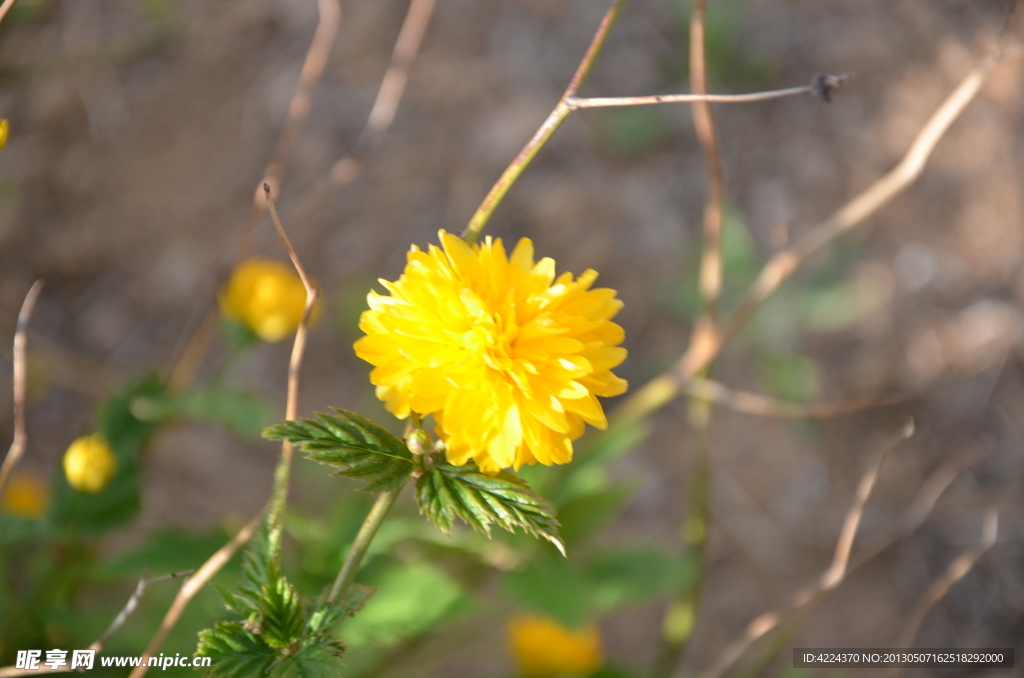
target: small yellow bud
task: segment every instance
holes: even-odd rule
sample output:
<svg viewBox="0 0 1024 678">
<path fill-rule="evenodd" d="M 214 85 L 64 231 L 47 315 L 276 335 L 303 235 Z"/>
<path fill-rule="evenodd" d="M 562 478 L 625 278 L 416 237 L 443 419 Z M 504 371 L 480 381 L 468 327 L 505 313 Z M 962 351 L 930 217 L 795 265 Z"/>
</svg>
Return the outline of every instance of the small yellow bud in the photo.
<svg viewBox="0 0 1024 678">
<path fill-rule="evenodd" d="M 111 447 L 102 434 L 96 433 L 91 435 L 80 437 L 73 442 L 65 454 L 63 464 L 66 477 L 72 487 L 80 491 L 94 494 L 104 489 L 115 475 L 117 468 L 117 460 Z"/>
<path fill-rule="evenodd" d="M 552 618 L 538 615 L 527 615 L 514 618 L 507 624 L 508 645 L 513 658 L 524 678 L 556 678 L 570 676 L 588 676 L 602 667 L 604 661 L 600 633 L 596 625 L 592 624 L 578 630 L 568 629 Z"/>
<path fill-rule="evenodd" d="M 21 472 L 15 474 L 11 477 L 0 502 L 0 506 L 6 512 L 32 518 L 40 518 L 45 514 L 48 507 L 49 500 L 47 488 L 39 479 L 30 473 Z"/>
<path fill-rule="evenodd" d="M 291 267 L 280 262 L 255 258 L 243 262 L 234 270 L 225 289 L 222 293 L 220 302 L 223 315 L 244 325 L 263 340 L 269 342 L 277 342 L 295 332 L 301 322 L 306 300 L 306 292 L 301 280 Z"/>
<path fill-rule="evenodd" d="M 9 123 L 7 119 L 0 118 L 0 150 L 5 146 L 8 135 L 9 129 Z"/>
</svg>

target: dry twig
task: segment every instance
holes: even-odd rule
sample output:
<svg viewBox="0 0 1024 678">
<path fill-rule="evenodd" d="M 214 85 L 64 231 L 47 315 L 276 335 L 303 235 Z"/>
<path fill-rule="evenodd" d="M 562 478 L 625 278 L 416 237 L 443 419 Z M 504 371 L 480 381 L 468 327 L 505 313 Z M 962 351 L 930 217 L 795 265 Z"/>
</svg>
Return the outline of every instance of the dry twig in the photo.
<svg viewBox="0 0 1024 678">
<path fill-rule="evenodd" d="M 303 223 L 330 198 L 332 194 L 350 184 L 361 174 L 367 154 L 378 145 L 391 126 L 404 93 L 411 67 L 417 56 L 435 6 L 435 0 L 411 0 L 408 10 L 392 53 L 391 61 L 382 81 L 376 98 L 365 125 L 352 150 L 335 162 L 325 176 L 303 194 L 295 207 L 288 211 L 289 218 L 296 222 Z"/>
<path fill-rule="evenodd" d="M 160 582 L 189 575 L 194 571 L 190 570 L 182 572 L 174 572 L 149 579 L 144 573 L 125 605 L 104 633 L 86 649 L 99 653 L 134 611 L 148 586 Z M 0 678 L 27 675 L 35 675 L 39 673 L 53 673 L 74 672 L 70 667 L 70 661 L 54 670 L 43 664 L 34 669 L 10 667 L 0 668 Z M 80 672 L 76 668 L 75 672 Z"/>
<path fill-rule="evenodd" d="M 339 0 L 317 0 L 319 17 L 316 29 L 300 73 L 298 86 L 290 102 L 286 122 L 260 184 L 270 184 L 273 191 L 278 192 L 283 181 L 286 164 L 312 106 L 313 92 L 321 78 L 339 26 L 342 12 Z M 266 205 L 261 189 L 257 188 L 254 204 L 258 216 Z"/>
<path fill-rule="evenodd" d="M 683 390 L 687 395 L 727 407 L 737 412 L 758 416 L 800 419 L 823 419 L 850 413 L 870 408 L 890 405 L 902 402 L 906 398 L 899 396 L 860 396 L 836 403 L 822 403 L 806 404 L 787 402 L 754 393 L 732 389 L 717 381 L 695 376 L 683 385 Z"/>
<path fill-rule="evenodd" d="M 15 4 L 16 0 L 4 0 L 3 4 L 0 7 L 0 23 L 14 4 Z"/>
<path fill-rule="evenodd" d="M 777 627 L 783 621 L 806 607 L 837 587 L 844 579 L 849 570 L 848 566 L 853 544 L 864 507 L 874 487 L 882 464 L 889 451 L 912 435 L 914 430 L 913 422 L 909 421 L 897 436 L 882 447 L 861 479 L 853 502 L 845 517 L 835 549 L 832 563 L 817 582 L 797 592 L 788 610 L 782 613 L 774 612 L 765 613 L 754 619 L 747 627 L 743 635 L 726 648 L 711 667 L 701 674 L 701 678 L 719 678 L 759 639 Z"/>
<path fill-rule="evenodd" d="M 695 91 L 690 93 L 657 95 L 630 97 L 571 97 L 570 104 L 574 109 L 649 105 L 679 103 L 753 103 L 809 94 L 828 100 L 834 91 L 848 82 L 850 78 L 849 74 L 829 75 L 818 74 L 809 85 L 759 92 L 739 94 L 708 94 Z"/>
<path fill-rule="evenodd" d="M 919 177 L 936 146 L 954 122 L 977 94 L 994 67 L 1006 57 L 1005 51 L 1001 45 L 969 73 L 936 110 L 919 132 L 899 164 L 788 248 L 772 257 L 763 268 L 737 310 L 724 320 L 715 342 L 692 343 L 671 371 L 653 379 L 636 391 L 613 413 L 612 422 L 620 424 L 636 421 L 673 400 L 681 392 L 681 386 L 713 361 L 727 342 L 735 336 L 759 307 L 801 266 L 840 236 L 850 231 L 907 188 Z"/>
<path fill-rule="evenodd" d="M 240 547 L 250 539 L 262 520 L 262 512 L 253 518 L 226 544 L 216 552 L 185 581 L 164 617 L 159 628 L 144 651 L 142 664 L 131 672 L 129 678 L 140 678 L 145 675 L 149 668 L 146 664 L 149 657 L 157 653 L 168 635 L 178 621 L 185 608 L 191 600 L 214 575 L 227 564 Z"/>
<path fill-rule="evenodd" d="M 317 25 L 301 70 L 296 90 L 289 104 L 287 119 L 254 196 L 254 201 L 237 247 L 232 258 L 236 264 L 244 255 L 249 235 L 261 221 L 266 203 L 262 186 L 269 183 L 275 192 L 282 184 L 291 151 L 311 110 L 313 93 L 321 78 L 340 24 L 342 10 L 339 0 L 317 0 L 319 16 Z M 181 388 L 193 380 L 216 335 L 218 322 L 216 309 L 209 308 L 211 294 L 205 293 L 201 307 L 196 307 L 187 322 L 169 372 L 168 384 L 174 389 Z M 192 329 L 201 312 L 204 316 L 197 329 Z"/>
<path fill-rule="evenodd" d="M 996 540 L 998 529 L 998 510 L 992 506 L 985 516 L 982 528 L 982 535 L 980 541 L 966 550 L 949 564 L 946 570 L 931 584 L 898 637 L 895 648 L 911 648 L 924 620 L 937 603 L 948 593 L 952 586 L 962 579 L 973 567 L 983 554 L 993 546 Z M 900 674 L 903 669 L 895 668 L 889 674 L 890 678 L 894 678 Z"/>
<path fill-rule="evenodd" d="M 2 495 L 10 476 L 25 450 L 27 438 L 25 415 L 27 378 L 26 333 L 29 320 L 43 285 L 42 280 L 35 282 L 29 290 L 24 300 L 17 320 L 13 351 L 13 360 L 14 434 L 12 443 L 0 469 L 0 497 Z"/>
<path fill-rule="evenodd" d="M 601 22 L 587 50 L 567 88 L 555 108 L 533 136 L 499 178 L 476 211 L 461 236 L 467 242 L 471 244 L 478 240 L 484 227 L 499 203 L 533 158 L 573 109 L 572 100 L 578 90 L 585 81 L 623 5 L 624 0 L 614 0 Z"/>
</svg>

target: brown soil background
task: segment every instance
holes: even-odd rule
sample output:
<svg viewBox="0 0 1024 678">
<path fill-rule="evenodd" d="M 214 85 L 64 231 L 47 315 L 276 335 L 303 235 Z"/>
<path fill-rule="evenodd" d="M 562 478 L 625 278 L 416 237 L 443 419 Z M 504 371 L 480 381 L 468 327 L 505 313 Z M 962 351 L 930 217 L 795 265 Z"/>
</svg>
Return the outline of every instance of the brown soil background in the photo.
<svg viewBox="0 0 1024 678">
<path fill-rule="evenodd" d="M 756 340 L 817 363 L 820 401 L 873 393 L 900 393 L 906 404 L 804 426 L 717 410 L 712 430 L 715 527 L 705 605 L 686 667 L 701 669 L 761 611 L 778 608 L 824 568 L 860 474 L 882 440 L 913 414 L 919 433 L 889 459 L 860 529 L 866 538 L 897 522 L 925 477 L 948 459 L 974 450 L 987 455 L 954 483 L 922 530 L 859 571 L 808 619 L 795 645 L 887 646 L 933 579 L 979 536 L 981 516 L 990 502 L 1000 509 L 999 542 L 928 616 L 917 642 L 922 647 L 1014 646 L 1024 651 L 1024 366 L 1020 345 L 1024 332 L 1024 73 L 1019 59 L 1002 65 L 939 146 L 922 179 L 838 247 L 854 256 L 847 275 L 870 291 L 871 311 L 841 330 L 810 332 L 782 321 L 765 323 Z M 93 407 L 110 388 L 143 369 L 165 369 L 206 309 L 243 228 L 255 188 L 278 136 L 317 17 L 313 0 L 133 2 L 38 2 L 38 17 L 0 30 L 0 113 L 13 127 L 0 161 L 6 199 L 0 207 L 0 342 L 8 352 L 18 306 L 33 279 L 47 282 L 31 329 L 35 386 L 25 467 L 47 475 L 71 439 L 88 428 Z M 351 147 L 366 119 L 405 12 L 405 1 L 345 3 L 341 29 L 280 193 L 281 210 L 301 259 L 327 292 L 326 312 L 309 344 L 299 410 L 372 407 L 366 367 L 350 351 L 359 301 L 375 277 L 396 278 L 409 244 L 435 241 L 438 228 L 460 231 L 489 187 L 556 102 L 606 8 L 595 0 L 440 0 L 393 128 L 360 177 L 304 223 L 288 223 L 288 208 Z M 801 234 L 895 164 L 930 113 L 986 51 L 1000 29 L 1007 2 L 939 0 L 709 0 L 729 28 L 712 90 L 735 91 L 805 84 L 814 72 L 857 73 L 831 106 L 809 98 L 714 108 L 732 205 L 744 221 L 762 261 L 779 247 L 779 233 Z M 511 242 L 527 235 L 564 270 L 598 269 L 603 284 L 619 290 L 630 357 L 619 372 L 636 387 L 671 363 L 687 344 L 690 323 L 670 302 L 693 274 L 707 177 L 687 106 L 659 108 L 655 141 L 617 150 L 607 131 L 616 120 L 599 111 L 578 112 L 565 123 L 499 208 L 487 232 Z M 163 430 L 149 455 L 142 513 L 131 534 L 171 525 L 200 530 L 253 514 L 266 499 L 275 457 L 273 445 L 245 443 L 197 424 Z M 594 97 L 686 90 L 685 2 L 637 0 L 627 4 L 584 91 Z M 620 464 L 644 483 L 608 538 L 675 543 L 690 475 L 685 407 L 677 402 L 656 415 L 656 434 Z M 642 665 L 653 657 L 662 605 L 654 604 L 617 613 L 602 622 L 609 655 L 620 663 Z M 408 667 L 396 675 L 486 675 L 506 668 L 499 628 L 442 667 Z M 288 346 L 263 346 L 247 359 L 239 378 L 282 408 Z M 715 375 L 732 386 L 763 392 L 748 340 L 725 352 Z M 250 242 L 250 251 L 283 259 L 279 242 L 265 223 Z M 0 389 L 0 440 L 11 436 L 9 388 Z M 0 355 L 0 384 L 10 384 L 9 352 Z"/>
</svg>

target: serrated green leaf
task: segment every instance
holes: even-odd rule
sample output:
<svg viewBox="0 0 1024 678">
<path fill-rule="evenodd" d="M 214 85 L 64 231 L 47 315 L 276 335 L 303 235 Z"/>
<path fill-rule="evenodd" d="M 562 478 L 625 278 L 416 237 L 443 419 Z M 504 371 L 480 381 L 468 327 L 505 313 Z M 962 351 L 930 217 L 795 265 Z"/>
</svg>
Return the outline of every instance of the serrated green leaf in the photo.
<svg viewBox="0 0 1024 678">
<path fill-rule="evenodd" d="M 274 576 L 262 588 L 260 601 L 261 609 L 260 637 L 271 646 L 277 648 L 285 648 L 298 641 L 305 626 L 304 615 L 300 598 L 294 587 L 281 576 Z"/>
<path fill-rule="evenodd" d="M 315 638 L 325 636 L 331 633 L 335 625 L 343 619 L 353 616 L 362 609 L 374 593 L 375 589 L 353 582 L 343 602 L 327 603 L 328 589 L 316 602 L 309 614 L 305 632 L 306 638 Z"/>
<path fill-rule="evenodd" d="M 217 622 L 214 628 L 200 631 L 197 655 L 210 657 L 212 661 L 209 676 L 220 678 L 248 678 L 252 676 L 266 675 L 276 657 L 274 649 L 264 642 L 241 624 L 236 622 Z"/>
<path fill-rule="evenodd" d="M 517 527 L 534 536 L 549 540 L 565 555 L 565 551 L 554 510 L 547 501 L 532 491 L 526 482 L 512 474 L 505 472 L 492 476 L 480 472 L 474 464 L 458 467 L 443 464 L 423 474 L 417 482 L 416 497 L 421 513 L 443 531 L 449 533 L 456 515 L 476 530 L 490 536 L 490 525 L 495 524 L 511 532 Z"/>
<path fill-rule="evenodd" d="M 334 467 L 338 474 L 366 481 L 364 491 L 379 492 L 400 487 L 407 481 L 413 470 L 412 455 L 402 441 L 370 421 L 352 412 L 333 408 L 333 414 L 317 413 L 315 420 L 305 419 L 284 422 L 264 429 L 264 437 L 273 440 L 287 441 L 306 451 L 309 458 Z"/>
<path fill-rule="evenodd" d="M 272 678 L 335 678 L 340 675 L 343 667 L 341 659 L 344 653 L 344 647 L 334 642 L 321 642 L 303 647 L 295 654 L 281 659 L 272 669 L 270 674 Z"/>
</svg>

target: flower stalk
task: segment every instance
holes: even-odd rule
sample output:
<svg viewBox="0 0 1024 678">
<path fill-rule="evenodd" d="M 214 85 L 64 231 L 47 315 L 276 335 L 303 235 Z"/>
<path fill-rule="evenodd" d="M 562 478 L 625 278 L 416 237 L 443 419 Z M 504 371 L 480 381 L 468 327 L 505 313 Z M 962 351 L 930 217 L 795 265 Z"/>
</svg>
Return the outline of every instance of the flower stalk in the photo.
<svg viewBox="0 0 1024 678">
<path fill-rule="evenodd" d="M 355 577 L 371 543 L 402 488 L 399 487 L 379 494 L 372 508 L 364 521 L 332 586 L 328 599 L 328 604 L 343 600 L 353 584 Z"/>
</svg>

